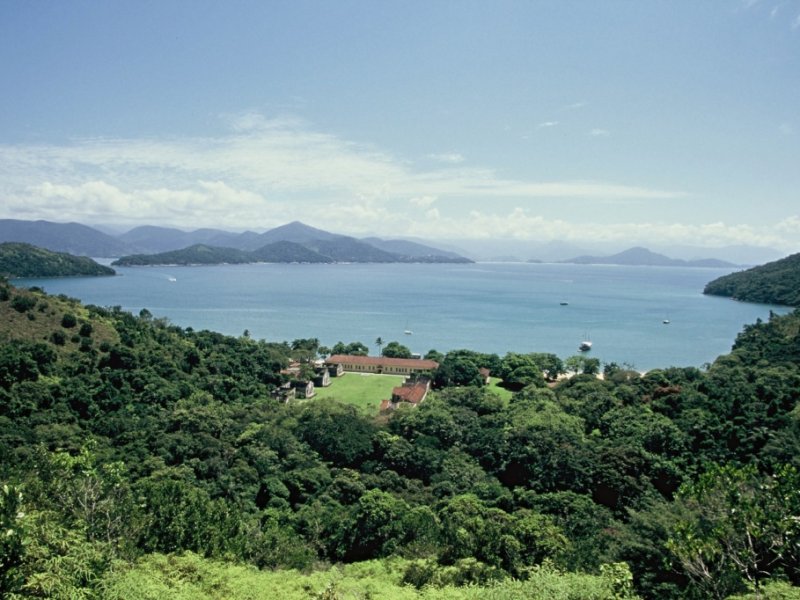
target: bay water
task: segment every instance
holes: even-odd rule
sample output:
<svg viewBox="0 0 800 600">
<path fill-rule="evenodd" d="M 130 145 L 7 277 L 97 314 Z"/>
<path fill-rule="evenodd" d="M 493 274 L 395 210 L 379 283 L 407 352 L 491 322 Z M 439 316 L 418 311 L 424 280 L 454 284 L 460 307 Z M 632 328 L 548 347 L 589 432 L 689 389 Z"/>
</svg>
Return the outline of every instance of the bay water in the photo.
<svg viewBox="0 0 800 600">
<path fill-rule="evenodd" d="M 768 318 L 769 312 L 786 313 L 790 308 L 747 303 L 702 295 L 703 285 L 731 269 L 553 264 L 481 263 L 464 265 L 438 264 L 271 264 L 116 268 L 117 277 L 15 280 L 15 285 L 38 286 L 53 294 L 65 294 L 92 305 L 115 306 L 137 313 L 143 308 L 177 325 L 241 336 L 246 329 L 253 338 L 280 341 L 315 337 L 324 345 L 362 341 L 377 355 L 375 340 L 398 341 L 418 353 L 466 348 L 483 352 L 552 352 L 563 358 L 576 354 L 579 343 L 588 338 L 594 345 L 588 354 L 605 362 L 627 363 L 640 371 L 669 366 L 702 366 L 729 351 L 737 333 L 748 323 Z"/>
</svg>

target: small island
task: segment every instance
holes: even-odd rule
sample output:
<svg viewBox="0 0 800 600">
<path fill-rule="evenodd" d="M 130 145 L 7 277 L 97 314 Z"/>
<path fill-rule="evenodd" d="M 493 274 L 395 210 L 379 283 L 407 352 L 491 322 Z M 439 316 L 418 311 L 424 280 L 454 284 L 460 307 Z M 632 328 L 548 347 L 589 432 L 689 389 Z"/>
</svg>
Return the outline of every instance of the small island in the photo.
<svg viewBox="0 0 800 600">
<path fill-rule="evenodd" d="M 662 254 L 656 253 L 642 247 L 634 247 L 610 256 L 591 256 L 585 255 L 562 261 L 562 263 L 596 265 L 650 266 L 671 267 L 722 268 L 728 268 L 737 266 L 729 262 L 716 259 L 702 259 L 692 260 L 674 259 Z"/>
<path fill-rule="evenodd" d="M 8 278 L 54 277 L 93 276 L 108 276 L 117 274 L 114 269 L 99 264 L 90 258 L 74 256 L 70 254 L 50 251 L 26 243 L 10 242 L 0 243 L 0 276 Z"/>
</svg>

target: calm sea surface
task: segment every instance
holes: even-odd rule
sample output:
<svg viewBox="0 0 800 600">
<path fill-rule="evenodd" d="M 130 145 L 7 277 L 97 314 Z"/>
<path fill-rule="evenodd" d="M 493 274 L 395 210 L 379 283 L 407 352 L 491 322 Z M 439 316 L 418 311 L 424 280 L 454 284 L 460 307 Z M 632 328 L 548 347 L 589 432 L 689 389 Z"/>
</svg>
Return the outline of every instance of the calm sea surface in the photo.
<svg viewBox="0 0 800 600">
<path fill-rule="evenodd" d="M 529 264 L 482 263 L 467 265 L 346 264 L 324 265 L 263 264 L 230 266 L 117 268 L 118 277 L 16 280 L 16 285 L 39 286 L 53 294 L 63 294 L 100 306 L 118 306 L 137 313 L 143 308 L 178 325 L 239 335 L 248 330 L 253 338 L 278 341 L 315 337 L 328 347 L 339 341 L 362 341 L 375 353 L 374 339 L 395 340 L 420 353 L 466 348 L 487 352 L 552 352 L 564 358 L 577 353 L 578 344 L 587 337 L 594 343 L 590 355 L 605 361 L 626 362 L 641 370 L 671 366 L 700 366 L 729 351 L 735 337 L 744 325 L 768 316 L 770 309 L 785 314 L 790 308 L 744 303 L 702 295 L 703 284 L 730 271 L 715 269 Z"/>
</svg>

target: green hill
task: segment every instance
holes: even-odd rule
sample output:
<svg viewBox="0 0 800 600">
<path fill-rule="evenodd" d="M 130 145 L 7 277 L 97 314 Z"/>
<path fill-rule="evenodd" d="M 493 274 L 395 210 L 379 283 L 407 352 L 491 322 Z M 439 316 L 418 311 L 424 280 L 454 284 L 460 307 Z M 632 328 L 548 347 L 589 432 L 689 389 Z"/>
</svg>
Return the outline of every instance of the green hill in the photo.
<svg viewBox="0 0 800 600">
<path fill-rule="evenodd" d="M 8 242 L 0 244 L 0 275 L 9 278 L 36 277 L 102 276 L 114 275 L 115 271 L 109 267 L 104 266 L 87 257 L 77 257 L 69 254 L 49 251 L 26 243 Z"/>
<path fill-rule="evenodd" d="M 253 262 L 251 254 L 247 252 L 230 248 L 215 247 L 202 244 L 195 244 L 187 248 L 155 254 L 141 254 L 126 256 L 111 263 L 116 266 L 142 266 L 165 265 L 198 265 L 221 264 L 240 264 Z"/>
<path fill-rule="evenodd" d="M 671 368 L 640 374 L 607 364 L 603 380 L 585 373 L 547 386 L 541 365 L 558 357 L 509 353 L 504 358 L 461 350 L 443 356 L 449 372 L 421 404 L 372 417 L 332 399 L 284 401 L 277 389 L 287 381 L 289 360 L 309 360 L 320 352 L 318 339 L 276 343 L 182 328 L 143 309 L 137 317 L 117 307 L 82 306 L 78 301 L 0 284 L 0 598 L 298 598 L 416 600 L 530 599 L 721 598 L 753 590 L 765 598 L 771 584 L 790 594 L 800 579 L 800 528 L 800 414 L 800 311 L 746 327 L 733 351 L 705 369 Z M 489 365 L 505 378 L 530 383 L 503 400 L 479 383 L 459 384 L 456 375 Z M 758 565 L 759 579 L 752 583 L 750 565 Z"/>
<path fill-rule="evenodd" d="M 739 300 L 754 302 L 792 306 L 800 306 L 800 252 L 782 259 L 743 271 L 724 276 L 714 280 L 707 284 L 704 290 L 704 294 L 730 297 Z"/>
</svg>

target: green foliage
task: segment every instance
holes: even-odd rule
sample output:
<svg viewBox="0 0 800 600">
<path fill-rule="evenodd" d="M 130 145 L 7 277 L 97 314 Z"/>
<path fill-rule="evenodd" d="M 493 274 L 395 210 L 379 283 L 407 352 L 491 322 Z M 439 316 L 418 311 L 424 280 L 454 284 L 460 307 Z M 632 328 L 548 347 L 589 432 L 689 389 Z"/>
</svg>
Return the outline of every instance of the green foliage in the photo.
<svg viewBox="0 0 800 600">
<path fill-rule="evenodd" d="M 73 256 L 65 253 L 54 252 L 23 243 L 5 242 L 0 244 L 0 274 L 7 277 L 53 277 L 99 275 L 114 275 L 115 271 L 111 268 L 100 265 L 90 258 Z"/>
<path fill-rule="evenodd" d="M 382 356 L 392 358 L 402 358 L 406 359 L 411 358 L 412 354 L 409 348 L 396 341 L 391 341 L 382 348 Z"/>
<path fill-rule="evenodd" d="M 18 488 L 4 484 L 0 490 L 0 596 L 4 597 L 19 589 L 22 579 L 20 570 L 23 560 L 23 540 L 22 521 L 24 517 L 22 510 L 22 494 Z"/>
<path fill-rule="evenodd" d="M 13 296 L 10 303 L 11 307 L 18 312 L 25 313 L 35 307 L 37 302 L 36 298 L 34 296 L 27 294 L 20 294 L 18 293 Z"/>
<path fill-rule="evenodd" d="M 370 403 L 382 399 L 398 381 L 376 376 L 344 376 L 313 400 L 289 405 L 272 398 L 290 358 L 307 362 L 322 351 L 314 337 L 276 344 L 177 327 L 145 310 L 136 317 L 117 308 L 84 307 L 75 301 L 29 290 L 37 305 L 35 322 L 1 302 L 0 375 L 0 478 L 26 491 L 1 559 L 16 565 L 3 585 L 19 594 L 43 597 L 251 597 L 256 585 L 282 597 L 313 597 L 328 590 L 344 598 L 607 598 L 631 596 L 631 582 L 647 598 L 701 597 L 762 588 L 779 578 L 799 581 L 796 526 L 800 431 L 800 313 L 746 327 L 731 354 L 717 360 L 708 370 L 668 368 L 641 376 L 621 367 L 607 367 L 605 380 L 586 373 L 546 383 L 563 368 L 551 354 L 492 355 L 458 349 L 441 358 L 443 383 L 421 404 L 378 416 L 336 402 L 353 400 L 346 385 L 379 382 L 388 387 L 370 391 Z M 518 389 L 501 397 L 474 377 L 480 368 L 507 375 Z M 65 313 L 75 316 L 75 342 L 47 343 Z M 14 495 L 4 497 L 3 524 L 12 519 Z M 340 344 L 333 351 L 366 352 L 364 344 Z M 698 564 L 713 574 L 713 586 L 699 574 Z M 325 563 L 341 563 L 333 570 L 319 570 Z M 403 578 L 421 588 L 402 587 Z"/>
<path fill-rule="evenodd" d="M 797 515 L 800 510 L 800 476 L 794 468 L 784 468 L 772 475 L 761 475 L 753 466 L 743 467 L 724 466 L 713 467 L 694 482 L 686 484 L 681 490 L 678 501 L 687 514 L 678 522 L 668 546 L 703 593 L 720 598 L 749 587 L 758 591 L 763 581 L 773 575 L 785 574 L 794 579 L 798 576 L 800 531 Z"/>
<path fill-rule="evenodd" d="M 707 284 L 704 290 L 705 294 L 717 295 L 731 297 L 744 301 L 784 305 L 796 307 L 800 305 L 800 254 L 794 254 L 782 259 L 743 271 L 734 273 L 718 278 Z"/>
<path fill-rule="evenodd" d="M 354 407 L 330 402 L 314 402 L 304 406 L 298 418 L 297 434 L 324 459 L 338 466 L 358 466 L 372 453 L 373 424 L 358 413 Z"/>
<path fill-rule="evenodd" d="M 343 342 L 339 341 L 332 347 L 331 352 L 332 355 L 344 355 L 363 356 L 367 356 L 369 351 L 368 347 L 361 342 L 352 342 L 348 344 L 344 344 Z"/>
<path fill-rule="evenodd" d="M 309 573 L 290 571 L 260 571 L 242 566 L 206 560 L 192 554 L 180 556 L 151 555 L 142 559 L 131 569 L 122 569 L 103 582 L 103 597 L 109 600 L 154 600 L 158 598 L 169 598 L 179 600 L 209 600 L 223 598 L 227 600 L 307 600 L 315 598 L 334 598 L 348 600 L 500 600 L 636 600 L 629 586 L 630 572 L 624 564 L 611 564 L 603 568 L 600 575 L 565 573 L 548 564 L 532 569 L 525 580 L 495 580 L 487 568 L 472 560 L 466 560 L 450 567 L 437 567 L 428 563 L 397 560 L 370 561 Z M 418 589 L 402 583 L 404 573 L 411 574 L 415 572 L 430 580 L 431 585 Z M 484 572 L 485 585 L 460 584 L 475 580 L 479 572 Z"/>
</svg>

